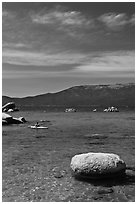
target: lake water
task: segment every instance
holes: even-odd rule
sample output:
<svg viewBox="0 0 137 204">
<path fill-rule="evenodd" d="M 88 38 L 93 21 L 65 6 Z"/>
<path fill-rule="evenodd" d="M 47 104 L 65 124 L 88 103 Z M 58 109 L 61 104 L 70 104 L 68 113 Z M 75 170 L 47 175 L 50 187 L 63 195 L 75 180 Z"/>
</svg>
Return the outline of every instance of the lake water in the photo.
<svg viewBox="0 0 137 204">
<path fill-rule="evenodd" d="M 127 202 L 135 200 L 135 128 L 135 115 L 133 111 L 119 112 L 115 113 L 91 112 L 79 112 L 73 113 L 55 112 L 33 111 L 22 111 L 18 112 L 10 113 L 15 117 L 23 116 L 28 122 L 24 124 L 17 125 L 3 126 L 2 130 L 3 140 L 2 138 L 3 148 L 3 202 L 24 202 L 29 201 L 46 202 L 50 201 L 55 202 L 59 201 L 66 202 L 70 201 L 73 202 Z M 126 170 L 126 177 L 121 179 L 117 178 L 104 180 L 77 180 L 71 175 L 70 165 L 71 159 L 74 155 L 89 152 L 105 152 L 118 154 L 126 163 L 130 170 Z M 33 130 L 27 127 L 36 123 L 36 121 L 40 122 L 44 126 L 48 126 L 49 129 Z"/>
</svg>

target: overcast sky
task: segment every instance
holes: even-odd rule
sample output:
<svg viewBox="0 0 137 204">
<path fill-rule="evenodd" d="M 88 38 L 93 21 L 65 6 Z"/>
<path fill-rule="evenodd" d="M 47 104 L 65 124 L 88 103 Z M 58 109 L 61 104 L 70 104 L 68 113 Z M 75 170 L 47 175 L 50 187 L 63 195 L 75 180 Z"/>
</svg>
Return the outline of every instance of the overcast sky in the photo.
<svg viewBox="0 0 137 204">
<path fill-rule="evenodd" d="M 20 96 L 37 95 L 42 93 L 55 92 L 77 85 L 90 84 L 101 84 L 124 83 L 134 82 L 135 68 L 135 55 L 134 51 L 135 41 L 135 10 L 133 2 L 127 3 L 122 3 L 118 2 L 112 3 L 74 2 L 59 3 L 51 2 L 35 3 L 33 2 L 17 3 L 6 2 L 2 4 L 2 44 L 3 48 L 2 53 L 2 86 L 2 94 L 10 96 Z"/>
</svg>

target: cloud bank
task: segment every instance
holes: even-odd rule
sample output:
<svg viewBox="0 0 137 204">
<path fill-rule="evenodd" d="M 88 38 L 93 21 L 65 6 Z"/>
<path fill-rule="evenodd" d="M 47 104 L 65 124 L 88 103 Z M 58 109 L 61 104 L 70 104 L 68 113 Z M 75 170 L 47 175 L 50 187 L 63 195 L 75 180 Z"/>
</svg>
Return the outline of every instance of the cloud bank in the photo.
<svg viewBox="0 0 137 204">
<path fill-rule="evenodd" d="M 56 5 L 50 6 L 40 3 L 41 6 L 36 5 L 35 9 L 30 2 L 29 7 L 21 5 L 19 8 L 7 6 L 4 7 L 2 13 L 2 48 L 3 78 L 8 80 L 13 79 L 26 79 L 31 81 L 31 79 L 39 79 L 39 82 L 45 78 L 51 83 L 47 78 L 53 78 L 55 83 L 55 78 L 61 78 L 64 85 L 67 80 L 71 83 L 79 83 L 90 78 L 95 81 L 96 79 L 107 78 L 109 79 L 114 78 L 134 78 L 135 60 L 134 46 L 135 44 L 135 14 L 127 12 L 124 10 L 119 12 L 115 10 L 110 12 L 104 12 L 103 8 L 98 8 L 99 3 L 96 8 L 100 12 L 93 12 L 92 8 L 92 2 L 90 8 L 92 12 L 87 12 L 86 3 L 83 3 L 83 8 L 69 6 L 64 7 L 56 3 Z"/>
<path fill-rule="evenodd" d="M 124 13 L 118 13 L 120 14 L 112 13 L 109 13 L 101 15 L 98 19 L 100 21 L 111 30 L 116 31 L 122 30 L 125 26 L 130 24 L 133 25 L 134 25 L 135 21 L 135 18 L 133 14 L 131 17 L 129 17 Z"/>
</svg>

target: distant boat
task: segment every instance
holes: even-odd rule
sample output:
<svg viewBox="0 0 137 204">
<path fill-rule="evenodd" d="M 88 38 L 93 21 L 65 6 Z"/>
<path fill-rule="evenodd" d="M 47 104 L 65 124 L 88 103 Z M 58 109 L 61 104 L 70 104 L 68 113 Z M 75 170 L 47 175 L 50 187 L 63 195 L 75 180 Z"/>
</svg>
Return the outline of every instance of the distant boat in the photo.
<svg viewBox="0 0 137 204">
<path fill-rule="evenodd" d="M 48 129 L 48 127 L 44 126 L 37 126 L 33 125 L 35 126 L 28 126 L 29 128 L 34 129 Z"/>
<path fill-rule="evenodd" d="M 94 109 L 93 112 L 96 112 L 97 110 L 98 109 Z"/>
<path fill-rule="evenodd" d="M 65 112 L 76 112 L 76 109 L 72 108 L 69 108 L 65 109 Z"/>
<path fill-rule="evenodd" d="M 111 106 L 113 107 L 109 107 L 106 109 L 104 109 L 104 112 L 119 112 L 118 108 Z"/>
</svg>

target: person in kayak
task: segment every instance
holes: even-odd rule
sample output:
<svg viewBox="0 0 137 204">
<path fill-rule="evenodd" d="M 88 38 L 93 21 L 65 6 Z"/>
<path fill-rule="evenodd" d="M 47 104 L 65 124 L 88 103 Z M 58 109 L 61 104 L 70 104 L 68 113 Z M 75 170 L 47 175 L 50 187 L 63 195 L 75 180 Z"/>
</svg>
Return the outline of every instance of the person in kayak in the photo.
<svg viewBox="0 0 137 204">
<path fill-rule="evenodd" d="M 37 127 L 39 127 L 40 126 L 38 122 L 34 125 Z"/>
</svg>

